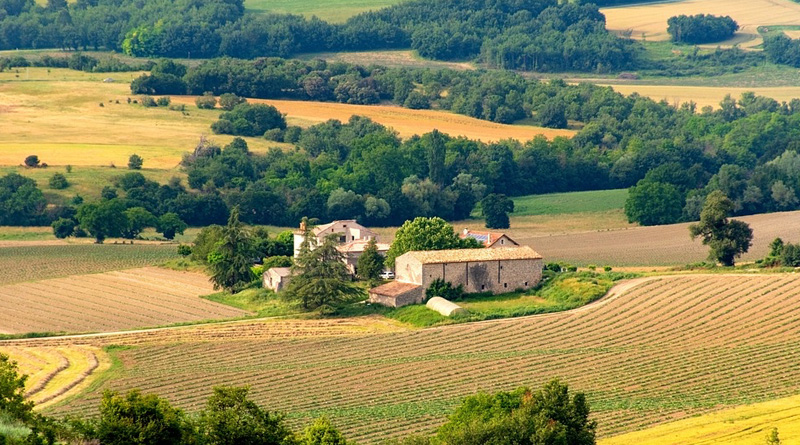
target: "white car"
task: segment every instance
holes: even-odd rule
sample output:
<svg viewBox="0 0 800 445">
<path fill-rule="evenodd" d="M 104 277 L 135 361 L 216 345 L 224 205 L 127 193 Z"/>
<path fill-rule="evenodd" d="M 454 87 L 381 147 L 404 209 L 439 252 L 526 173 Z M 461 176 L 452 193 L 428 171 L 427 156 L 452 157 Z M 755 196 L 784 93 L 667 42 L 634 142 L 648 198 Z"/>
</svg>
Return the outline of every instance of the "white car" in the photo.
<svg viewBox="0 0 800 445">
<path fill-rule="evenodd" d="M 386 270 L 388 271 L 384 271 L 380 274 L 380 278 L 386 280 L 395 278 L 395 275 L 393 271 L 390 271 Z"/>
</svg>

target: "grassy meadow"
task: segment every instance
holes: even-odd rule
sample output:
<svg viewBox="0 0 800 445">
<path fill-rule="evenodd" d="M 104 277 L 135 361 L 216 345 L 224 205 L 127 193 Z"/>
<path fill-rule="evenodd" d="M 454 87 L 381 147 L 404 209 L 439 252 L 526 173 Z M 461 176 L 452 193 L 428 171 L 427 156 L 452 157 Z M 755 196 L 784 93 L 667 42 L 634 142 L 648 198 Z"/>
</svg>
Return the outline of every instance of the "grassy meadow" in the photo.
<svg viewBox="0 0 800 445">
<path fill-rule="evenodd" d="M 248 12 L 257 13 L 286 13 L 303 15 L 307 17 L 316 16 L 321 19 L 329 22 L 338 23 L 343 22 L 350 17 L 366 11 L 378 9 L 396 4 L 403 0 L 338 0 L 316 1 L 281 0 L 245 0 L 245 7 Z"/>
</svg>

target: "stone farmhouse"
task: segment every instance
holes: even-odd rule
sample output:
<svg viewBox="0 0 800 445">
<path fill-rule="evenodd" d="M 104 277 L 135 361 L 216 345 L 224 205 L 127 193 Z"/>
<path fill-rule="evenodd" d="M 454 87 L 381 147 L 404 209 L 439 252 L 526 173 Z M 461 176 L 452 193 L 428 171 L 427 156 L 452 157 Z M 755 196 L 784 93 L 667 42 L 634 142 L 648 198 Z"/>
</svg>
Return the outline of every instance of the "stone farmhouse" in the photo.
<svg viewBox="0 0 800 445">
<path fill-rule="evenodd" d="M 496 232 L 476 231 L 465 228 L 459 235 L 460 239 L 470 238 L 474 238 L 488 248 L 520 246 L 520 245 L 506 234 L 501 232 Z"/>
<path fill-rule="evenodd" d="M 374 288 L 369 291 L 369 301 L 392 307 L 396 307 L 423 302 L 426 298 L 425 291 L 435 279 L 440 279 L 455 286 L 462 285 L 466 293 L 491 292 L 495 294 L 509 292 L 519 289 L 528 289 L 534 286 L 541 280 L 543 264 L 542 256 L 526 245 L 519 247 L 498 247 L 486 249 L 466 249 L 408 252 L 395 259 L 395 281 Z"/>
<path fill-rule="evenodd" d="M 358 259 L 364 251 L 369 241 L 374 239 L 377 242 L 377 234 L 371 230 L 357 223 L 356 220 L 338 220 L 327 224 L 317 226 L 310 231 L 315 238 L 312 243 L 312 246 L 321 244 L 326 237 L 334 234 L 338 235 L 339 244 L 338 249 L 345 256 L 344 261 L 352 275 L 357 273 L 356 267 Z M 299 253 L 300 247 L 305 238 L 304 234 L 306 230 L 301 223 L 300 229 L 294 233 L 294 256 L 297 257 Z M 384 243 L 377 243 L 377 248 L 380 254 L 385 256 L 390 246 Z"/>
<path fill-rule="evenodd" d="M 314 237 L 312 241 L 312 247 L 321 244 L 325 237 L 334 234 L 338 235 L 339 245 L 337 249 L 344 255 L 344 262 L 351 274 L 356 275 L 358 258 L 362 255 L 370 240 L 374 239 L 377 241 L 377 234 L 371 230 L 359 224 L 354 220 L 339 220 L 313 228 L 311 232 Z M 263 279 L 263 286 L 277 292 L 286 287 L 291 279 L 291 273 L 290 268 L 272 268 L 264 272 Z M 294 257 L 298 256 L 301 245 L 305 238 L 306 229 L 301 222 L 300 230 L 294 232 Z M 385 256 L 389 248 L 389 244 L 381 243 L 376 243 L 379 253 Z"/>
</svg>

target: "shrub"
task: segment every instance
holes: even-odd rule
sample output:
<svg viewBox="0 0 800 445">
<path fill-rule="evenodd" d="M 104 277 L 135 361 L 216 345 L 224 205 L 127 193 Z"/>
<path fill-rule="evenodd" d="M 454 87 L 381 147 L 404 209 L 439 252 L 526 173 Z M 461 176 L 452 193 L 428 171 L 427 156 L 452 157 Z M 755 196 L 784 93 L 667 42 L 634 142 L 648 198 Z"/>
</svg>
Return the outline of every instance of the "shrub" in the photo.
<svg viewBox="0 0 800 445">
<path fill-rule="evenodd" d="M 145 107 L 155 107 L 158 105 L 157 104 L 154 98 L 146 95 L 141 98 L 141 104 Z"/>
<path fill-rule="evenodd" d="M 65 168 L 65 169 L 67 173 L 71 173 L 72 171 L 72 165 L 67 165 Z"/>
<path fill-rule="evenodd" d="M 211 126 L 212 132 L 215 134 L 234 134 L 234 126 L 232 122 L 224 119 L 219 120 L 214 122 Z"/>
<path fill-rule="evenodd" d="M 156 101 L 157 105 L 166 107 L 170 105 L 171 101 L 172 100 L 168 97 L 164 96 L 163 97 L 159 97 Z"/>
<path fill-rule="evenodd" d="M 49 185 L 51 189 L 61 190 L 66 188 L 70 185 L 65 175 L 61 173 L 54 173 L 49 180 Z"/>
<path fill-rule="evenodd" d="M 197 98 L 195 102 L 198 108 L 203 109 L 213 109 L 216 107 L 217 101 L 212 92 L 206 92 L 201 96 Z"/>
<path fill-rule="evenodd" d="M 236 106 L 242 103 L 246 103 L 247 101 L 245 98 L 237 96 L 236 94 L 230 93 L 225 93 L 220 96 L 219 100 L 219 104 L 222 109 L 228 111 L 233 110 L 235 106 Z"/>
<path fill-rule="evenodd" d="M 52 222 L 51 226 L 53 229 L 54 234 L 57 238 L 62 239 L 66 238 L 74 234 L 76 224 L 74 220 L 65 218 L 60 218 Z"/>
<path fill-rule="evenodd" d="M 179 111 L 184 112 L 186 108 L 184 104 L 174 104 L 169 106 L 169 109 L 173 111 Z"/>
<path fill-rule="evenodd" d="M 294 144 L 298 142 L 300 138 L 302 133 L 302 129 L 297 126 L 291 126 L 286 128 L 283 135 L 283 142 L 290 143 Z"/>
<path fill-rule="evenodd" d="M 450 282 L 446 282 L 441 279 L 435 279 L 430 285 L 426 291 L 426 297 L 429 298 L 436 296 L 438 296 L 448 300 L 460 300 L 464 295 L 463 285 L 459 285 L 455 287 Z"/>
<path fill-rule="evenodd" d="M 37 155 L 30 155 L 25 158 L 24 162 L 25 166 L 29 167 L 34 168 L 39 166 L 40 161 Z"/>
<path fill-rule="evenodd" d="M 278 128 L 267 130 L 264 134 L 264 139 L 277 142 L 284 142 L 284 131 Z"/>
<path fill-rule="evenodd" d="M 139 156 L 136 154 L 132 154 L 129 158 L 128 164 L 128 168 L 132 170 L 140 170 L 142 167 L 143 163 L 143 159 Z"/>
<path fill-rule="evenodd" d="M 178 246 L 177 251 L 178 254 L 184 257 L 186 257 L 192 254 L 192 250 L 191 246 L 183 244 L 182 244 Z"/>
</svg>

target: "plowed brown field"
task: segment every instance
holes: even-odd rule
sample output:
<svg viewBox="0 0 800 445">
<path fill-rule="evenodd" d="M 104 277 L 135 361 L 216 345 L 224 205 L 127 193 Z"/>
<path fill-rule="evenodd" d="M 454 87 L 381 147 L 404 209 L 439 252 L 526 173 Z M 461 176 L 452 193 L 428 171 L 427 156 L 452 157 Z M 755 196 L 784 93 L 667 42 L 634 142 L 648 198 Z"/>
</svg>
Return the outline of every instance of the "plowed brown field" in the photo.
<svg viewBox="0 0 800 445">
<path fill-rule="evenodd" d="M 24 283 L 0 286 L 0 333 L 110 331 L 202 320 L 239 317 L 249 314 L 244 311 L 199 298 L 200 295 L 212 293 L 213 289 L 205 275 L 149 267 L 100 274 L 82 275 Z"/>
<path fill-rule="evenodd" d="M 318 338 L 302 337 L 271 341 L 232 331 L 230 337 L 193 339 L 190 335 L 181 342 L 144 342 L 133 348 L 114 352 L 124 365 L 115 370 L 114 377 L 48 410 L 53 413 L 95 412 L 103 390 L 139 388 L 165 396 L 178 405 L 193 410 L 201 407 L 214 384 L 251 385 L 253 397 L 268 408 L 286 411 L 297 425 L 319 415 L 328 415 L 359 443 L 369 443 L 414 431 L 431 432 L 463 396 L 481 390 L 494 391 L 524 385 L 538 385 L 557 375 L 574 388 L 587 392 L 603 437 L 726 407 L 792 395 L 800 389 L 800 282 L 794 274 L 770 275 L 698 275 L 644 278 L 628 284 L 595 304 L 570 312 L 420 330 Z M 49 340 L 30 340 L 28 344 L 46 345 Z M 123 338 L 117 335 L 111 341 L 118 345 Z"/>
</svg>

